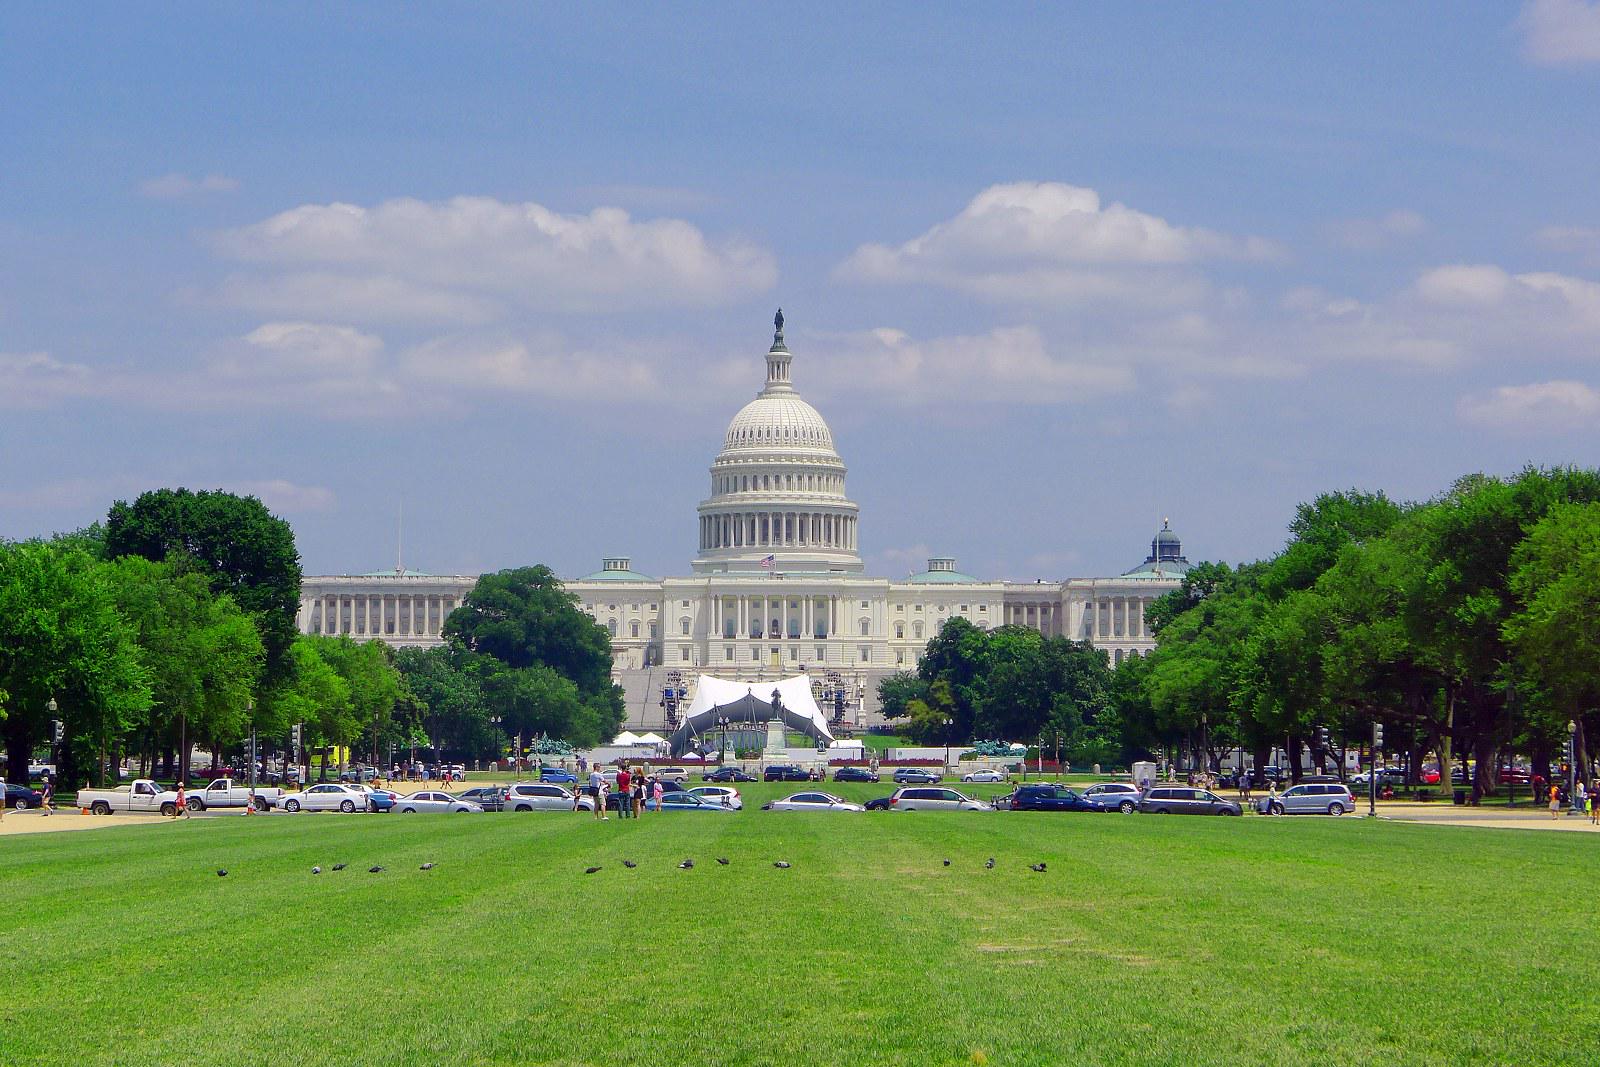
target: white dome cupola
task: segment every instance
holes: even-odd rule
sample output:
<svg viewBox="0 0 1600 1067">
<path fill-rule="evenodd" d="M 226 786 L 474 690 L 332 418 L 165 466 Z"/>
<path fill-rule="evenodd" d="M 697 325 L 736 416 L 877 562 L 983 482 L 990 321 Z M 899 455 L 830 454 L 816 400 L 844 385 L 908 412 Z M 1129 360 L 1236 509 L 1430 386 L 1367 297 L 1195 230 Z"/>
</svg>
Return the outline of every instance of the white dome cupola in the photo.
<svg viewBox="0 0 1600 1067">
<path fill-rule="evenodd" d="M 699 504 L 699 550 L 693 569 L 703 573 L 766 570 L 795 573 L 836 572 L 858 573 L 863 569 L 856 542 L 858 507 L 845 496 L 845 467 L 834 447 L 831 431 L 822 416 L 795 391 L 791 375 L 792 356 L 784 342 L 782 309 L 774 318 L 775 336 L 766 356 L 766 380 L 763 389 L 730 420 L 721 449 L 711 467 L 711 495 Z"/>
</svg>

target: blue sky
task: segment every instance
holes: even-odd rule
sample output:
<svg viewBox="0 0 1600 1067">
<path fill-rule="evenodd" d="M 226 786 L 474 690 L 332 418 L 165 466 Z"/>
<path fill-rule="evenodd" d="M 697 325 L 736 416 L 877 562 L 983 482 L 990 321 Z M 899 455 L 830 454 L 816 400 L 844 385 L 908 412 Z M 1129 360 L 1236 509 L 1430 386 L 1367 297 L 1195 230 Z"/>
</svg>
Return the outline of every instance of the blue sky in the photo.
<svg viewBox="0 0 1600 1067">
<path fill-rule="evenodd" d="M 990 578 L 1093 576 L 1130 567 L 1167 514 L 1194 558 L 1251 559 L 1275 550 L 1296 502 L 1352 485 L 1416 499 L 1471 471 L 1594 461 L 1600 430 L 1600 3 L 1086 5 L 1022 8 L 698 5 L 657 12 L 611 7 L 134 5 L 0 10 L 0 537 L 24 537 L 83 525 L 142 488 L 174 484 L 255 492 L 293 523 L 310 574 L 391 566 L 403 499 L 407 565 L 444 573 L 545 561 L 567 575 L 594 569 L 602 552 L 629 553 L 646 573 L 685 573 L 709 466 L 729 416 L 758 389 L 773 308 L 784 306 L 797 385 L 834 426 L 873 573 L 901 576 L 934 552 Z"/>
</svg>

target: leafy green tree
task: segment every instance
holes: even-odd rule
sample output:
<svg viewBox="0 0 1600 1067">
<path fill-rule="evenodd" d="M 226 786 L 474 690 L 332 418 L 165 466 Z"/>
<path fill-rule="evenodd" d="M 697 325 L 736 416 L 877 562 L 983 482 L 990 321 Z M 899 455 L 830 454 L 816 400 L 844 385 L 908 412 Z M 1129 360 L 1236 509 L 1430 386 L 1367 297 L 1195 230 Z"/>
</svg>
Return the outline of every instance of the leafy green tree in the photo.
<svg viewBox="0 0 1600 1067">
<path fill-rule="evenodd" d="M 613 662 L 608 632 L 577 607 L 577 598 L 564 589 L 556 575 L 541 565 L 483 575 L 446 622 L 444 637 L 459 641 L 467 650 L 491 656 L 510 667 L 546 666 L 571 679 L 584 694 L 600 694 L 610 688 Z"/>
<path fill-rule="evenodd" d="M 901 719 L 907 715 L 909 702 L 915 699 L 926 699 L 928 691 L 928 682 L 917 675 L 907 671 L 898 671 L 878 681 L 878 693 L 881 712 L 884 717 L 890 719 Z"/>
<path fill-rule="evenodd" d="M 288 724 L 304 724 L 303 743 L 307 748 L 350 744 L 361 728 L 352 704 L 350 686 L 323 657 L 320 651 L 326 638 L 304 635 L 290 646 L 291 673 L 287 681 L 270 690 L 273 721 Z M 320 777 L 326 778 L 328 762 L 326 752 L 322 758 Z"/>
<path fill-rule="evenodd" d="M 293 669 L 288 653 L 295 641 L 301 570 L 291 527 L 270 513 L 258 499 L 221 492 L 194 492 L 183 488 L 154 490 L 142 494 L 131 504 L 118 500 L 110 509 L 105 528 L 105 552 L 110 560 L 131 555 L 171 563 L 180 570 L 191 566 L 207 576 L 215 592 L 228 594 L 256 623 L 265 653 L 264 680 L 269 685 L 283 681 Z"/>
<path fill-rule="evenodd" d="M 317 638 L 318 655 L 344 680 L 349 689 L 351 714 L 357 725 L 358 736 L 364 740 L 367 754 L 375 765 L 380 757 L 379 751 L 395 706 L 402 694 L 404 683 L 386 647 L 378 640 L 358 642 L 345 635 Z"/>
</svg>

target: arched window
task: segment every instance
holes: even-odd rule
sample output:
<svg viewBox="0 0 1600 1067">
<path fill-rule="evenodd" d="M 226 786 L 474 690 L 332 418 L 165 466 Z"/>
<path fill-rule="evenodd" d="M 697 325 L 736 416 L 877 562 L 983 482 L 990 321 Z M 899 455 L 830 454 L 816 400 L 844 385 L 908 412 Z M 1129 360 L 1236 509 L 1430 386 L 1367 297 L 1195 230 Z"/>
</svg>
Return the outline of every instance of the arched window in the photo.
<svg viewBox="0 0 1600 1067">
<path fill-rule="evenodd" d="M 657 637 L 657 624 L 654 620 L 648 623 L 648 630 L 649 638 L 653 640 Z"/>
<path fill-rule="evenodd" d="M 1121 649 L 1114 650 L 1114 663 L 1120 665 L 1123 661 L 1124 653 Z"/>
<path fill-rule="evenodd" d="M 607 627 L 610 636 L 614 638 L 617 634 L 617 621 L 613 618 L 608 620 Z"/>
<path fill-rule="evenodd" d="M 691 620 L 687 617 L 682 617 L 680 620 L 681 635 L 686 636 L 690 635 Z"/>
<path fill-rule="evenodd" d="M 637 639 L 640 635 L 640 625 L 638 621 L 632 621 L 630 624 L 630 636 Z"/>
</svg>

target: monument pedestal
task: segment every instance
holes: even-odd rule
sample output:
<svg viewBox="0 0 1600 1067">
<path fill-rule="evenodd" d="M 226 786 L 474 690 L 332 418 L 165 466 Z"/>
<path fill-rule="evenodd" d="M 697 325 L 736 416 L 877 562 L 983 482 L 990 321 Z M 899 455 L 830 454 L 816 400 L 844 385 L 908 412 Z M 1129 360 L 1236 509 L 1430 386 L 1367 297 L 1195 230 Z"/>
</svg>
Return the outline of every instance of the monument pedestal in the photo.
<svg viewBox="0 0 1600 1067">
<path fill-rule="evenodd" d="M 766 739 L 764 749 L 764 755 L 769 761 L 773 759 L 782 760 L 787 759 L 787 741 L 785 723 L 781 720 L 769 720 L 766 725 Z"/>
</svg>

